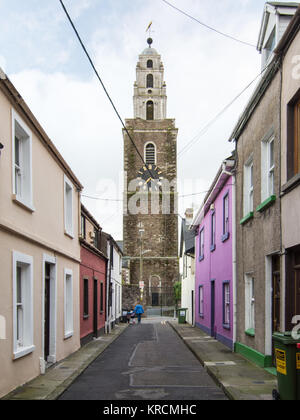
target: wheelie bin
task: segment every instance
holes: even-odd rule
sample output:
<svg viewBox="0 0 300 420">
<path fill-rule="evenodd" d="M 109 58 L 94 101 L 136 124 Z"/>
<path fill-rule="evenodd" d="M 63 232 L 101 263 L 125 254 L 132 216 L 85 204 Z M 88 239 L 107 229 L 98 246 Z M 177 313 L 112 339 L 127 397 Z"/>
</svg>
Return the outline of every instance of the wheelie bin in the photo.
<svg viewBox="0 0 300 420">
<path fill-rule="evenodd" d="M 291 332 L 279 333 L 278 332 L 273 334 L 273 338 L 276 362 L 278 386 L 278 390 L 273 390 L 273 398 L 283 400 L 300 400 L 300 340 L 295 340 L 292 336 Z"/>
<path fill-rule="evenodd" d="M 186 323 L 186 313 L 188 309 L 186 308 L 181 308 L 177 310 L 178 312 L 178 322 L 179 324 L 183 324 Z"/>
</svg>

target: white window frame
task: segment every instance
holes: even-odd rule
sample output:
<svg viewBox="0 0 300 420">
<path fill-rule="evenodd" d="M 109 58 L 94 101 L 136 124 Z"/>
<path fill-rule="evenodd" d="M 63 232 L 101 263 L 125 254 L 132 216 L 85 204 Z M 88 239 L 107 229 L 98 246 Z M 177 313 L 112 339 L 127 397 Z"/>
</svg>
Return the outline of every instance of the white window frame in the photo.
<svg viewBox="0 0 300 420">
<path fill-rule="evenodd" d="M 74 328 L 73 305 L 73 271 L 70 269 L 65 269 L 64 272 L 64 338 L 66 339 L 72 337 L 74 333 Z"/>
<path fill-rule="evenodd" d="M 250 329 L 256 330 L 255 329 L 255 280 L 253 274 L 254 273 L 249 273 L 245 275 L 245 329 L 246 331 Z"/>
<path fill-rule="evenodd" d="M 261 202 L 263 202 L 274 194 L 274 176 L 275 166 L 274 151 L 275 139 L 273 135 L 266 140 L 263 140 L 261 144 L 261 170 L 262 174 L 261 187 Z M 271 144 L 273 144 L 273 152 L 271 155 Z"/>
<path fill-rule="evenodd" d="M 206 228 L 202 227 L 199 233 L 199 258 L 200 260 L 204 259 L 204 235 L 205 229 Z"/>
<path fill-rule="evenodd" d="M 33 257 L 14 251 L 13 252 L 13 359 L 15 360 L 33 352 L 35 349 L 33 335 L 34 328 L 33 309 Z M 20 302 L 17 302 L 18 288 L 18 266 L 21 270 L 21 297 Z M 22 330 L 22 336 L 20 340 L 18 340 L 18 328 Z M 19 320 L 17 313 L 20 308 L 22 309 L 22 316 Z"/>
<path fill-rule="evenodd" d="M 72 183 L 64 174 L 64 223 L 65 233 L 72 238 L 74 238 L 74 225 L 73 208 L 73 204 L 74 188 Z"/>
<path fill-rule="evenodd" d="M 202 318 L 204 315 L 204 287 L 203 285 L 199 285 L 199 314 Z"/>
<path fill-rule="evenodd" d="M 13 180 L 12 186 L 13 196 L 14 200 L 20 203 L 31 211 L 34 211 L 33 200 L 32 171 L 32 133 L 30 129 L 16 112 L 15 110 L 12 110 L 12 182 Z M 16 163 L 16 145 L 15 140 L 17 136 L 19 143 L 19 164 Z"/>
<path fill-rule="evenodd" d="M 224 315 L 223 324 L 227 327 L 231 326 L 230 325 L 230 317 L 231 313 L 230 308 L 231 303 L 230 294 L 230 283 L 228 282 L 224 282 L 223 285 L 224 290 L 223 294 L 224 302 L 223 301 Z"/>
<path fill-rule="evenodd" d="M 253 195 L 254 193 L 253 176 L 254 171 L 253 158 L 251 157 L 244 166 L 244 216 L 246 216 L 251 212 L 253 212 L 254 206 Z"/>
</svg>

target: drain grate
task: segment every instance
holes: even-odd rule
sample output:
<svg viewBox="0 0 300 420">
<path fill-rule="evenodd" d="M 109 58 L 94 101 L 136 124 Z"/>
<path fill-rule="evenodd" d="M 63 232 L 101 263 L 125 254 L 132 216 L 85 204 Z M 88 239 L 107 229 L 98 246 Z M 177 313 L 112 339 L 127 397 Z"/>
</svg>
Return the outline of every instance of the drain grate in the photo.
<svg viewBox="0 0 300 420">
<path fill-rule="evenodd" d="M 231 361 L 222 361 L 218 362 L 204 362 L 204 365 L 207 366 L 235 366 L 236 364 L 235 362 Z"/>
</svg>

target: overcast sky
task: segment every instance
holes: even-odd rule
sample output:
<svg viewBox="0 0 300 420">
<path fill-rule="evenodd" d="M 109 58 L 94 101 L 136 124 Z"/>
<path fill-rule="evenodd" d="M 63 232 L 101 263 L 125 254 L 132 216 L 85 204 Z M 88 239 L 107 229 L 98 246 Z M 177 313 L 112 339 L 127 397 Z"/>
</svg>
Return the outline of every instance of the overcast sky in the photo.
<svg viewBox="0 0 300 420">
<path fill-rule="evenodd" d="M 261 57 L 255 48 L 234 41 L 209 30 L 170 7 L 161 0 L 64 0 L 65 4 L 123 120 L 133 117 L 133 86 L 138 55 L 146 48 L 146 27 L 152 21 L 153 47 L 161 54 L 164 65 L 168 99 L 167 118 L 175 118 L 178 130 L 178 153 L 195 137 L 195 142 L 191 148 L 178 157 L 178 177 L 179 195 L 195 194 L 208 189 L 223 159 L 229 155 L 234 147 L 228 139 L 253 89 L 255 84 L 208 129 L 200 136 L 201 130 L 259 74 Z M 6 72 L 52 140 L 85 188 L 83 194 L 111 199 L 122 198 L 123 142 L 121 125 L 96 78 L 63 12 L 59 0 L 0 0 L 0 65 Z M 256 46 L 265 0 L 168 0 L 172 4 L 210 26 Z M 122 203 L 83 198 L 83 202 L 104 229 L 118 239 L 122 239 Z M 179 199 L 179 209 L 182 216 L 186 207 L 200 206 L 205 194 L 199 194 Z"/>
</svg>

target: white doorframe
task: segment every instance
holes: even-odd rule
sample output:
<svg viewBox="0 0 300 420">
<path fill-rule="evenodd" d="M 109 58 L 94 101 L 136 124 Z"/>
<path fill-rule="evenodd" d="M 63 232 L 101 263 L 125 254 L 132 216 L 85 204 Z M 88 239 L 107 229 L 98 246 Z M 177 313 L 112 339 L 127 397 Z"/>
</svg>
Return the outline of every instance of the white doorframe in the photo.
<svg viewBox="0 0 300 420">
<path fill-rule="evenodd" d="M 44 328 L 45 306 L 45 264 L 47 263 L 51 265 L 50 274 L 50 322 L 49 353 L 48 360 L 44 362 L 56 363 L 56 347 L 57 313 L 57 266 L 55 257 L 44 254 L 43 257 L 42 280 L 42 358 L 44 358 L 45 343 L 44 336 Z"/>
<path fill-rule="evenodd" d="M 266 256 L 265 259 L 265 355 L 272 355 L 272 293 L 273 289 L 272 274 L 272 256 Z"/>
</svg>

